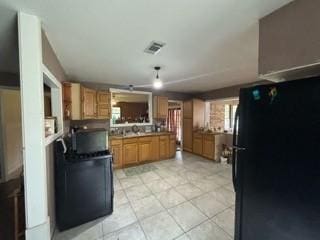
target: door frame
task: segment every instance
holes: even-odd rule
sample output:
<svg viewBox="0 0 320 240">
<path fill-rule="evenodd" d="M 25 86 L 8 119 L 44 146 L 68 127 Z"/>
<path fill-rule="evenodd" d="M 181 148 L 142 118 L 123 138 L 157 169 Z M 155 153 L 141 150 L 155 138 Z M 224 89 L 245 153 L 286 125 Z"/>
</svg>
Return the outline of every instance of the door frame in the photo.
<svg viewBox="0 0 320 240">
<path fill-rule="evenodd" d="M 183 147 L 183 101 L 181 100 L 175 100 L 171 99 L 173 100 L 168 100 L 168 102 L 172 102 L 179 103 L 179 104 L 181 108 L 181 116 L 180 120 L 181 132 L 181 140 L 180 147 L 182 151 Z M 169 111 L 169 108 L 168 109 Z"/>
</svg>

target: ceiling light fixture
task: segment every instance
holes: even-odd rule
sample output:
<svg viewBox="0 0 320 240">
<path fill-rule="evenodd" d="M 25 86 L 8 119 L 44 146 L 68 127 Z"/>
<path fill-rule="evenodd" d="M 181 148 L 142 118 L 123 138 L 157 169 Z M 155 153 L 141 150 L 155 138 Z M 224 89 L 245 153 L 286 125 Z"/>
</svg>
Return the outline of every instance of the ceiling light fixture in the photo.
<svg viewBox="0 0 320 240">
<path fill-rule="evenodd" d="M 153 83 L 153 87 L 156 89 L 158 89 L 162 88 L 163 84 L 162 80 L 159 78 L 159 70 L 162 68 L 158 66 L 154 67 L 154 68 L 157 72 L 156 78 L 155 79 Z"/>
</svg>

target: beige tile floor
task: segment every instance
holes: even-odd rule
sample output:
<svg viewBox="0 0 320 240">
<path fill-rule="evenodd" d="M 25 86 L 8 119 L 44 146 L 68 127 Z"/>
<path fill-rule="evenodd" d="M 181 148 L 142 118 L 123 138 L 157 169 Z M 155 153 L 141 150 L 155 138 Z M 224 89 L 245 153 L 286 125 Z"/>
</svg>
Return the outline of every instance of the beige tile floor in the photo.
<svg viewBox="0 0 320 240">
<path fill-rule="evenodd" d="M 185 152 L 177 152 L 177 158 L 148 164 L 152 170 L 145 172 L 148 166 L 144 166 L 143 173 L 139 174 L 139 167 L 128 171 L 118 170 L 114 171 L 114 181 L 115 193 L 113 214 L 108 216 L 60 233 L 56 231 L 54 240 L 175 240 L 233 240 L 234 224 L 234 204 L 235 198 L 231 181 L 231 167 L 227 165 L 222 165 Z"/>
</svg>

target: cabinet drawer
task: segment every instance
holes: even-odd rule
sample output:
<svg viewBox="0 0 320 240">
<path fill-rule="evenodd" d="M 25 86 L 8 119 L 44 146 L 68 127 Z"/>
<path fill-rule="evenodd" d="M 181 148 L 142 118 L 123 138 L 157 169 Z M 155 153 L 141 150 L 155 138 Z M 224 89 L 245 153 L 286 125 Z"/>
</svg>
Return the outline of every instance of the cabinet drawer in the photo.
<svg viewBox="0 0 320 240">
<path fill-rule="evenodd" d="M 214 135 L 210 134 L 205 134 L 204 136 L 204 140 L 210 141 L 214 141 Z"/>
<path fill-rule="evenodd" d="M 164 136 L 160 136 L 160 140 L 168 140 L 168 137 L 170 137 L 166 135 Z"/>
<path fill-rule="evenodd" d="M 115 145 L 122 144 L 122 140 L 118 139 L 114 140 L 111 140 L 111 145 Z"/>
<path fill-rule="evenodd" d="M 202 133 L 194 132 L 193 135 L 194 138 L 198 138 L 199 139 L 203 137 L 203 134 Z"/>
<path fill-rule="evenodd" d="M 152 142 L 153 137 L 151 136 L 149 137 L 141 137 L 139 138 L 139 142 Z"/>
<path fill-rule="evenodd" d="M 177 137 L 173 134 L 170 135 L 170 140 L 175 140 L 176 138 Z"/>
<path fill-rule="evenodd" d="M 135 138 L 127 138 L 123 140 L 124 145 L 125 144 L 130 143 L 137 143 L 138 139 L 139 138 L 133 137 Z"/>
</svg>

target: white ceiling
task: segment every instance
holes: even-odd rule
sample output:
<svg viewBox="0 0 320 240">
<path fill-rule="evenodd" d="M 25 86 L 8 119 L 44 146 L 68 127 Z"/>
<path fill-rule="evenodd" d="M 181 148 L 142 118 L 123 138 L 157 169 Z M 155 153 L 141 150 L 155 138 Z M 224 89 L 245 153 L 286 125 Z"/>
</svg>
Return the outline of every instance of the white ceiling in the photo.
<svg viewBox="0 0 320 240">
<path fill-rule="evenodd" d="M 152 67 L 159 64 L 163 68 L 160 72 L 160 76 L 165 83 L 164 89 L 173 91 L 190 92 L 204 91 L 253 81 L 257 80 L 258 56 L 258 19 L 291 1 L 291 0 L 173 0 L 96 0 L 92 1 L 84 0 L 57 0 L 53 1 L 45 0 L 1 0 L 0 7 L 5 6 L 39 16 L 43 22 L 43 26 L 53 47 L 67 74 L 72 79 L 80 81 L 142 86 L 150 87 L 155 74 Z M 149 55 L 143 52 L 149 43 L 154 40 L 165 42 L 166 45 L 158 55 Z M 4 18 L 0 12 L 0 23 Z"/>
</svg>

